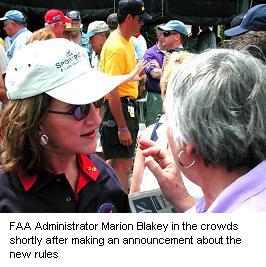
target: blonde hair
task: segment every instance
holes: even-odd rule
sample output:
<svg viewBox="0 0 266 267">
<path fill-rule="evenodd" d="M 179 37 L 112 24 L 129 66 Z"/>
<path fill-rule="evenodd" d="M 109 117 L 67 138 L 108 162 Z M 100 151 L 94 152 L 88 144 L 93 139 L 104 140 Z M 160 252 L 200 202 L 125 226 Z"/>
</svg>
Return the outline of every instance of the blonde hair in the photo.
<svg viewBox="0 0 266 267">
<path fill-rule="evenodd" d="M 47 28 L 43 28 L 33 32 L 31 36 L 27 42 L 27 44 L 31 43 L 37 40 L 41 41 L 42 40 L 47 40 L 56 38 L 55 35 L 51 29 Z"/>
<path fill-rule="evenodd" d="M 185 51 L 180 51 L 182 52 L 173 52 L 165 55 L 165 56 L 162 69 L 162 76 L 160 82 L 160 83 L 162 98 L 164 98 L 166 94 L 167 86 L 169 79 L 169 78 L 172 73 L 175 66 L 180 64 L 182 63 L 193 55 L 193 54 L 190 53 Z"/>
</svg>

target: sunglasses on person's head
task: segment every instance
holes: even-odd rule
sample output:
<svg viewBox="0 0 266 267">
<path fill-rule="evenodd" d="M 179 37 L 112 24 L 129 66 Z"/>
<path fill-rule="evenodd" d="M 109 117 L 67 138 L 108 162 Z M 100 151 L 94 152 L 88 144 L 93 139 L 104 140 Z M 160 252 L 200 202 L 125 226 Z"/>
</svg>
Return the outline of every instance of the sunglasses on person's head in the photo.
<svg viewBox="0 0 266 267">
<path fill-rule="evenodd" d="M 89 104 L 79 105 L 73 107 L 70 111 L 65 112 L 59 111 L 55 111 L 49 110 L 48 112 L 50 113 L 66 115 L 73 115 L 76 120 L 79 121 L 83 120 L 89 114 L 91 106 L 92 103 Z M 102 98 L 94 102 L 93 103 L 96 108 L 100 108 L 103 104 L 104 102 L 104 98 Z"/>
<path fill-rule="evenodd" d="M 173 31 L 163 31 L 161 34 L 165 37 L 167 37 L 173 34 L 177 34 L 177 32 Z"/>
</svg>

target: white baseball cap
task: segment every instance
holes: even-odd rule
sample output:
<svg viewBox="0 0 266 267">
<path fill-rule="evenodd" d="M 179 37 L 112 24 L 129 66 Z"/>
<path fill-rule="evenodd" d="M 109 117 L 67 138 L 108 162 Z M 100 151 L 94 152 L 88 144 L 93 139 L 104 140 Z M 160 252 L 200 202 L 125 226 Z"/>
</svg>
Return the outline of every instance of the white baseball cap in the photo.
<svg viewBox="0 0 266 267">
<path fill-rule="evenodd" d="M 25 46 L 15 54 L 9 63 L 6 74 L 6 85 L 8 98 L 12 100 L 19 99 L 23 99 L 45 93 L 60 101 L 75 105 L 91 103 L 103 97 L 127 79 L 123 76 L 110 76 L 91 68 L 86 50 L 78 45 L 65 39 L 57 38 L 43 41 L 36 41 Z"/>
<path fill-rule="evenodd" d="M 97 34 L 98 33 L 100 33 L 104 32 L 109 31 L 109 28 L 107 24 L 103 21 L 95 21 L 91 23 L 90 23 L 87 30 L 87 38 L 89 38 Z"/>
</svg>

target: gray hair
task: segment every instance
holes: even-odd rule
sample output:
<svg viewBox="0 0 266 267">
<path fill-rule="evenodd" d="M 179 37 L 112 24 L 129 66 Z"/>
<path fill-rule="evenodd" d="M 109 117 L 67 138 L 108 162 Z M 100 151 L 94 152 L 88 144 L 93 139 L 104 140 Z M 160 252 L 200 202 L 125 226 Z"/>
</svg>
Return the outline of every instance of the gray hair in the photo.
<svg viewBox="0 0 266 267">
<path fill-rule="evenodd" d="M 108 29 L 107 31 L 95 33 L 97 34 L 104 35 L 107 39 L 109 37 L 110 33 L 110 32 Z"/>
<path fill-rule="evenodd" d="M 213 49 L 192 57 L 182 64 L 177 66 L 170 79 L 167 91 L 165 107 L 166 107 L 166 113 L 169 119 L 169 127 L 176 145 L 181 146 L 192 143 L 195 147 L 195 152 L 201 156 L 207 166 L 221 164 L 225 166 L 229 171 L 242 166 L 252 168 L 265 159 L 266 151 L 266 68 L 261 61 L 249 55 L 236 51 L 224 49 Z"/>
</svg>

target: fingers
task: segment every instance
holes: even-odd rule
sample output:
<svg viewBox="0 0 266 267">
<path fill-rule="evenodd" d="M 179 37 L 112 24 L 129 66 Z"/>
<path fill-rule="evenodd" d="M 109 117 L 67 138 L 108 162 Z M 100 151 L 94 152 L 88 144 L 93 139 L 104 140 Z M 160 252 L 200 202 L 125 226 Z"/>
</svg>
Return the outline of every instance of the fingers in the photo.
<svg viewBox="0 0 266 267">
<path fill-rule="evenodd" d="M 139 81 L 144 79 L 145 77 L 145 73 L 144 69 L 147 65 L 148 63 L 145 59 L 141 59 L 136 66 L 134 70 L 130 73 L 126 75 L 123 75 L 125 79 L 124 81 L 126 82 L 129 81 Z"/>
<path fill-rule="evenodd" d="M 138 71 L 138 73 L 142 73 L 145 67 L 149 64 L 148 61 L 142 58 L 138 63 L 137 65 Z"/>
<path fill-rule="evenodd" d="M 118 132 L 118 135 L 120 143 L 121 144 L 124 146 L 131 146 L 132 144 L 132 140 L 131 135 L 129 131 L 125 132 Z"/>
<path fill-rule="evenodd" d="M 153 157 L 148 157 L 146 158 L 145 159 L 145 164 L 154 175 L 157 179 L 159 183 L 160 183 L 160 182 L 163 178 L 163 170 L 160 166 L 158 162 L 157 163 Z"/>
<path fill-rule="evenodd" d="M 138 141 L 138 145 L 141 150 L 147 149 L 147 148 L 155 146 L 155 142 L 154 142 L 150 140 L 139 138 Z"/>
<path fill-rule="evenodd" d="M 138 62 L 138 65 L 141 67 L 145 66 L 144 67 L 148 64 L 148 61 L 143 58 Z"/>
<path fill-rule="evenodd" d="M 149 63 L 155 67 L 158 67 L 159 69 L 160 66 L 157 60 L 154 59 L 149 62 Z"/>
<path fill-rule="evenodd" d="M 121 145 L 122 144 L 124 146 L 131 146 L 132 144 L 132 139 L 119 139 Z"/>
<path fill-rule="evenodd" d="M 147 157 L 151 156 L 158 162 L 165 159 L 168 155 L 168 153 L 163 149 L 158 146 L 150 146 L 152 147 L 148 147 L 143 149 L 142 148 L 141 146 L 140 149 L 142 149 L 142 153 L 145 157 Z"/>
<path fill-rule="evenodd" d="M 139 140 L 138 141 L 138 145 L 141 150 L 144 157 L 148 157 L 152 156 L 157 162 L 163 158 L 160 158 L 160 147 L 156 146 L 155 142 L 148 140 L 141 139 Z"/>
</svg>

